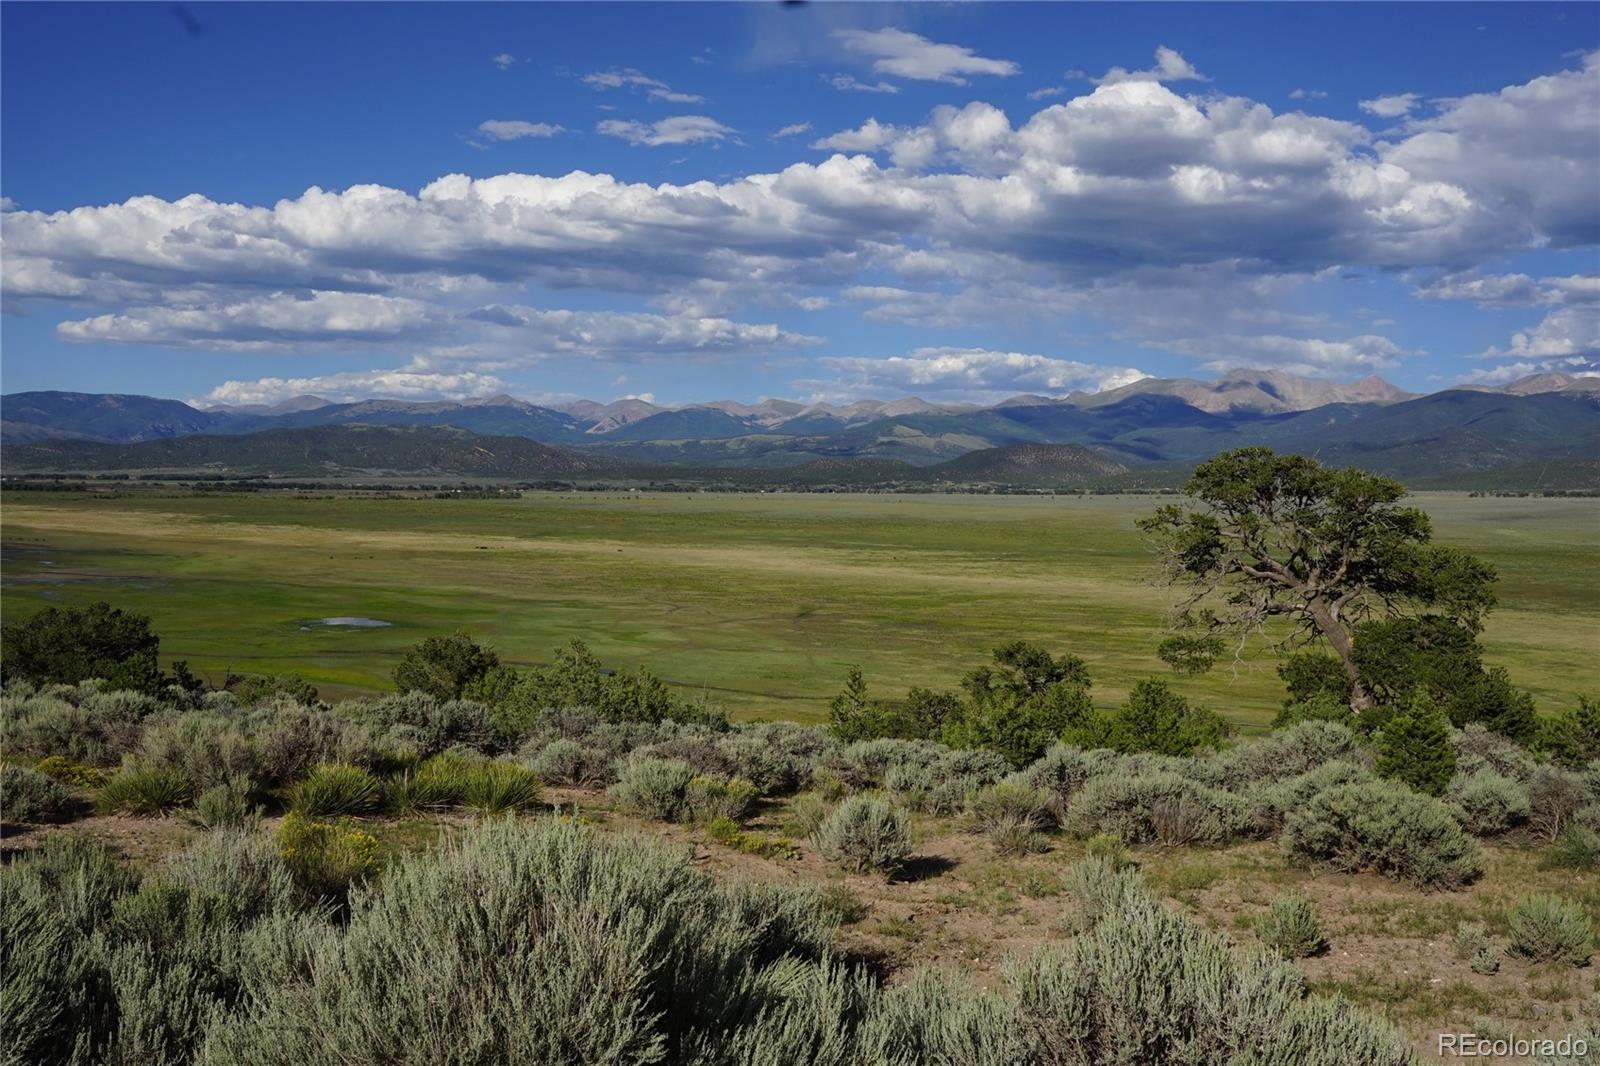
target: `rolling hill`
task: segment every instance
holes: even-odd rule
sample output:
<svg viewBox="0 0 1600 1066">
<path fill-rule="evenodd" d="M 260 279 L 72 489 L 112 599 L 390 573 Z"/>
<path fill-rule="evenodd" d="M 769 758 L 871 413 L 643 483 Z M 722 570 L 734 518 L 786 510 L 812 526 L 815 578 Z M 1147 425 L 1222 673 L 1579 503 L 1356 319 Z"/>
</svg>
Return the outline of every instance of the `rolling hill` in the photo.
<svg viewBox="0 0 1600 1066">
<path fill-rule="evenodd" d="M 132 443 L 346 426 L 444 427 L 562 447 L 590 456 L 598 469 L 676 466 L 678 478 L 705 467 L 736 471 L 753 484 L 761 471 L 828 473 L 814 464 L 859 462 L 933 468 L 975 453 L 1026 445 L 1077 445 L 1089 449 L 1078 459 L 1133 468 L 1190 466 L 1221 450 L 1254 444 L 1319 456 L 1330 463 L 1360 465 L 1422 484 L 1442 485 L 1495 469 L 1531 470 L 1553 461 L 1600 459 L 1600 379 L 1542 375 L 1497 388 L 1454 389 L 1423 396 L 1405 394 L 1376 378 L 1341 386 L 1267 371 L 1234 371 L 1213 382 L 1150 379 L 1091 397 L 1020 396 L 991 407 L 935 405 L 917 399 L 809 406 L 773 400 L 751 405 L 723 401 L 668 409 L 633 399 L 603 405 L 580 401 L 554 409 L 503 396 L 460 402 L 365 401 L 335 404 L 304 396 L 274 408 L 196 409 L 180 402 L 146 397 L 65 393 L 21 393 L 1 398 L 8 468 L 21 469 L 43 453 L 25 450 L 63 441 Z M 138 460 L 166 468 L 222 446 L 119 453 L 107 469 Z M 243 446 L 226 459 L 283 460 L 272 448 Z M 1030 467 L 1018 466 L 1005 473 L 1029 484 Z M 887 481 L 905 480 L 892 467 L 875 467 Z"/>
<path fill-rule="evenodd" d="M 11 471 L 209 471 L 262 476 L 329 476 L 395 474 L 530 479 L 612 476 L 627 472 L 625 465 L 604 457 L 556 448 L 517 436 L 485 436 L 454 428 L 349 425 L 267 430 L 251 434 L 201 435 L 124 444 L 72 440 L 8 447 L 5 466 Z"/>
</svg>

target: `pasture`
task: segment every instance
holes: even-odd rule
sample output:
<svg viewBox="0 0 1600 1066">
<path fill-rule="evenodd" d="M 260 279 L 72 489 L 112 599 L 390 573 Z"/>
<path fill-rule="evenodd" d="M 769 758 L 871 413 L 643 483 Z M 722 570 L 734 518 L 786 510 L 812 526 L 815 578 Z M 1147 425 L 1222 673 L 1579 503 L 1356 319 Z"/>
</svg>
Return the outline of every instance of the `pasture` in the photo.
<svg viewBox="0 0 1600 1066">
<path fill-rule="evenodd" d="M 426 636 L 466 629 L 516 665 L 545 661 L 567 639 L 583 639 L 611 666 L 642 664 L 688 692 L 704 692 L 741 718 L 821 719 L 849 664 L 861 664 L 874 695 L 898 695 L 911 685 L 950 687 L 1000 641 L 1024 637 L 1089 660 L 1098 703 L 1118 702 L 1135 680 L 1168 672 L 1154 654 L 1169 596 L 1153 583 L 1152 557 L 1132 523 L 1159 502 L 1151 497 L 1062 497 L 762 494 L 533 493 L 504 500 L 206 493 L 146 488 L 118 493 L 7 492 L 1 517 L 5 616 L 101 599 L 151 615 L 166 659 L 182 659 L 217 684 L 227 671 L 300 673 L 332 697 L 384 689 L 403 648 Z M 1600 648 L 1600 499 L 1482 498 L 1437 493 L 1416 499 L 1434 517 L 1437 539 L 1467 548 L 1498 566 L 1500 603 L 1484 634 L 1490 665 L 1505 666 L 1548 712 L 1596 689 Z M 1175 684 L 1250 731 L 1266 727 L 1283 696 L 1270 654 L 1254 645 L 1241 661 Z M 383 628 L 326 627 L 315 620 L 350 615 L 391 622 Z"/>
</svg>

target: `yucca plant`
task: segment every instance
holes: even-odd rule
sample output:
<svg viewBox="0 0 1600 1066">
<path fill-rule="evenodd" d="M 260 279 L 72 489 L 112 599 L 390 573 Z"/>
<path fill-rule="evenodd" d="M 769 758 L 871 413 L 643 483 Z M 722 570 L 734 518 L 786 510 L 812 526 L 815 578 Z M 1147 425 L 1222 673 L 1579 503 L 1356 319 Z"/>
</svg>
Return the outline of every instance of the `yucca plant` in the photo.
<svg viewBox="0 0 1600 1066">
<path fill-rule="evenodd" d="M 179 770 L 142 764 L 129 764 L 109 779 L 96 797 L 96 808 L 109 813 L 125 813 L 146 816 L 166 815 L 189 804 L 193 794 L 188 778 Z"/>
<path fill-rule="evenodd" d="M 470 809 L 486 814 L 494 814 L 532 809 L 541 801 L 541 785 L 537 774 L 515 763 L 500 761 L 491 761 L 472 767 L 463 779 L 462 804 Z"/>
<path fill-rule="evenodd" d="M 398 813 L 449 809 L 462 805 L 470 776 L 476 767 L 473 761 L 453 752 L 447 752 L 430 758 L 414 768 L 402 772 L 389 779 L 384 790 L 386 805 Z"/>
<path fill-rule="evenodd" d="M 326 763 L 318 766 L 303 780 L 290 787 L 288 793 L 291 809 L 305 816 L 333 816 L 366 814 L 378 808 L 382 793 L 378 780 L 365 769 L 344 763 Z"/>
</svg>

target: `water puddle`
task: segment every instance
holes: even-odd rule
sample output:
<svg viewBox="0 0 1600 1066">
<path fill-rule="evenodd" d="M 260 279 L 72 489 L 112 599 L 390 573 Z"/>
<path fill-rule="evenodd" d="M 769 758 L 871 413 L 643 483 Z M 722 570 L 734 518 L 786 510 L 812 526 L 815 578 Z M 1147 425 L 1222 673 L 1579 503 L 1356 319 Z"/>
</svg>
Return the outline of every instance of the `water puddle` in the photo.
<svg viewBox="0 0 1600 1066">
<path fill-rule="evenodd" d="M 315 620 L 313 624 L 318 626 L 348 628 L 376 628 L 391 627 L 394 623 L 362 616 L 334 616 Z"/>
</svg>

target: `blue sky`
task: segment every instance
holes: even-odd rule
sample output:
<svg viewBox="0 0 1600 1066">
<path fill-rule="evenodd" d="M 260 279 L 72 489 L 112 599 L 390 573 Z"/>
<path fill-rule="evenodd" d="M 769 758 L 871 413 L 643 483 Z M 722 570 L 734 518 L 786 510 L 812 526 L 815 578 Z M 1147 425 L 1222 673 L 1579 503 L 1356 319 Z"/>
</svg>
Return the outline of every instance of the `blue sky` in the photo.
<svg viewBox="0 0 1600 1066">
<path fill-rule="evenodd" d="M 3 388 L 143 392 L 211 402 L 270 402 L 295 394 L 458 398 L 504 391 L 534 399 L 646 395 L 667 403 L 712 399 L 892 397 L 979 401 L 1254 366 L 1351 381 L 1373 372 L 1415 390 L 1539 371 L 1600 372 L 1600 7 L 1589 4 L 1263 5 L 207 5 L 7 4 L 2 8 Z"/>
</svg>

